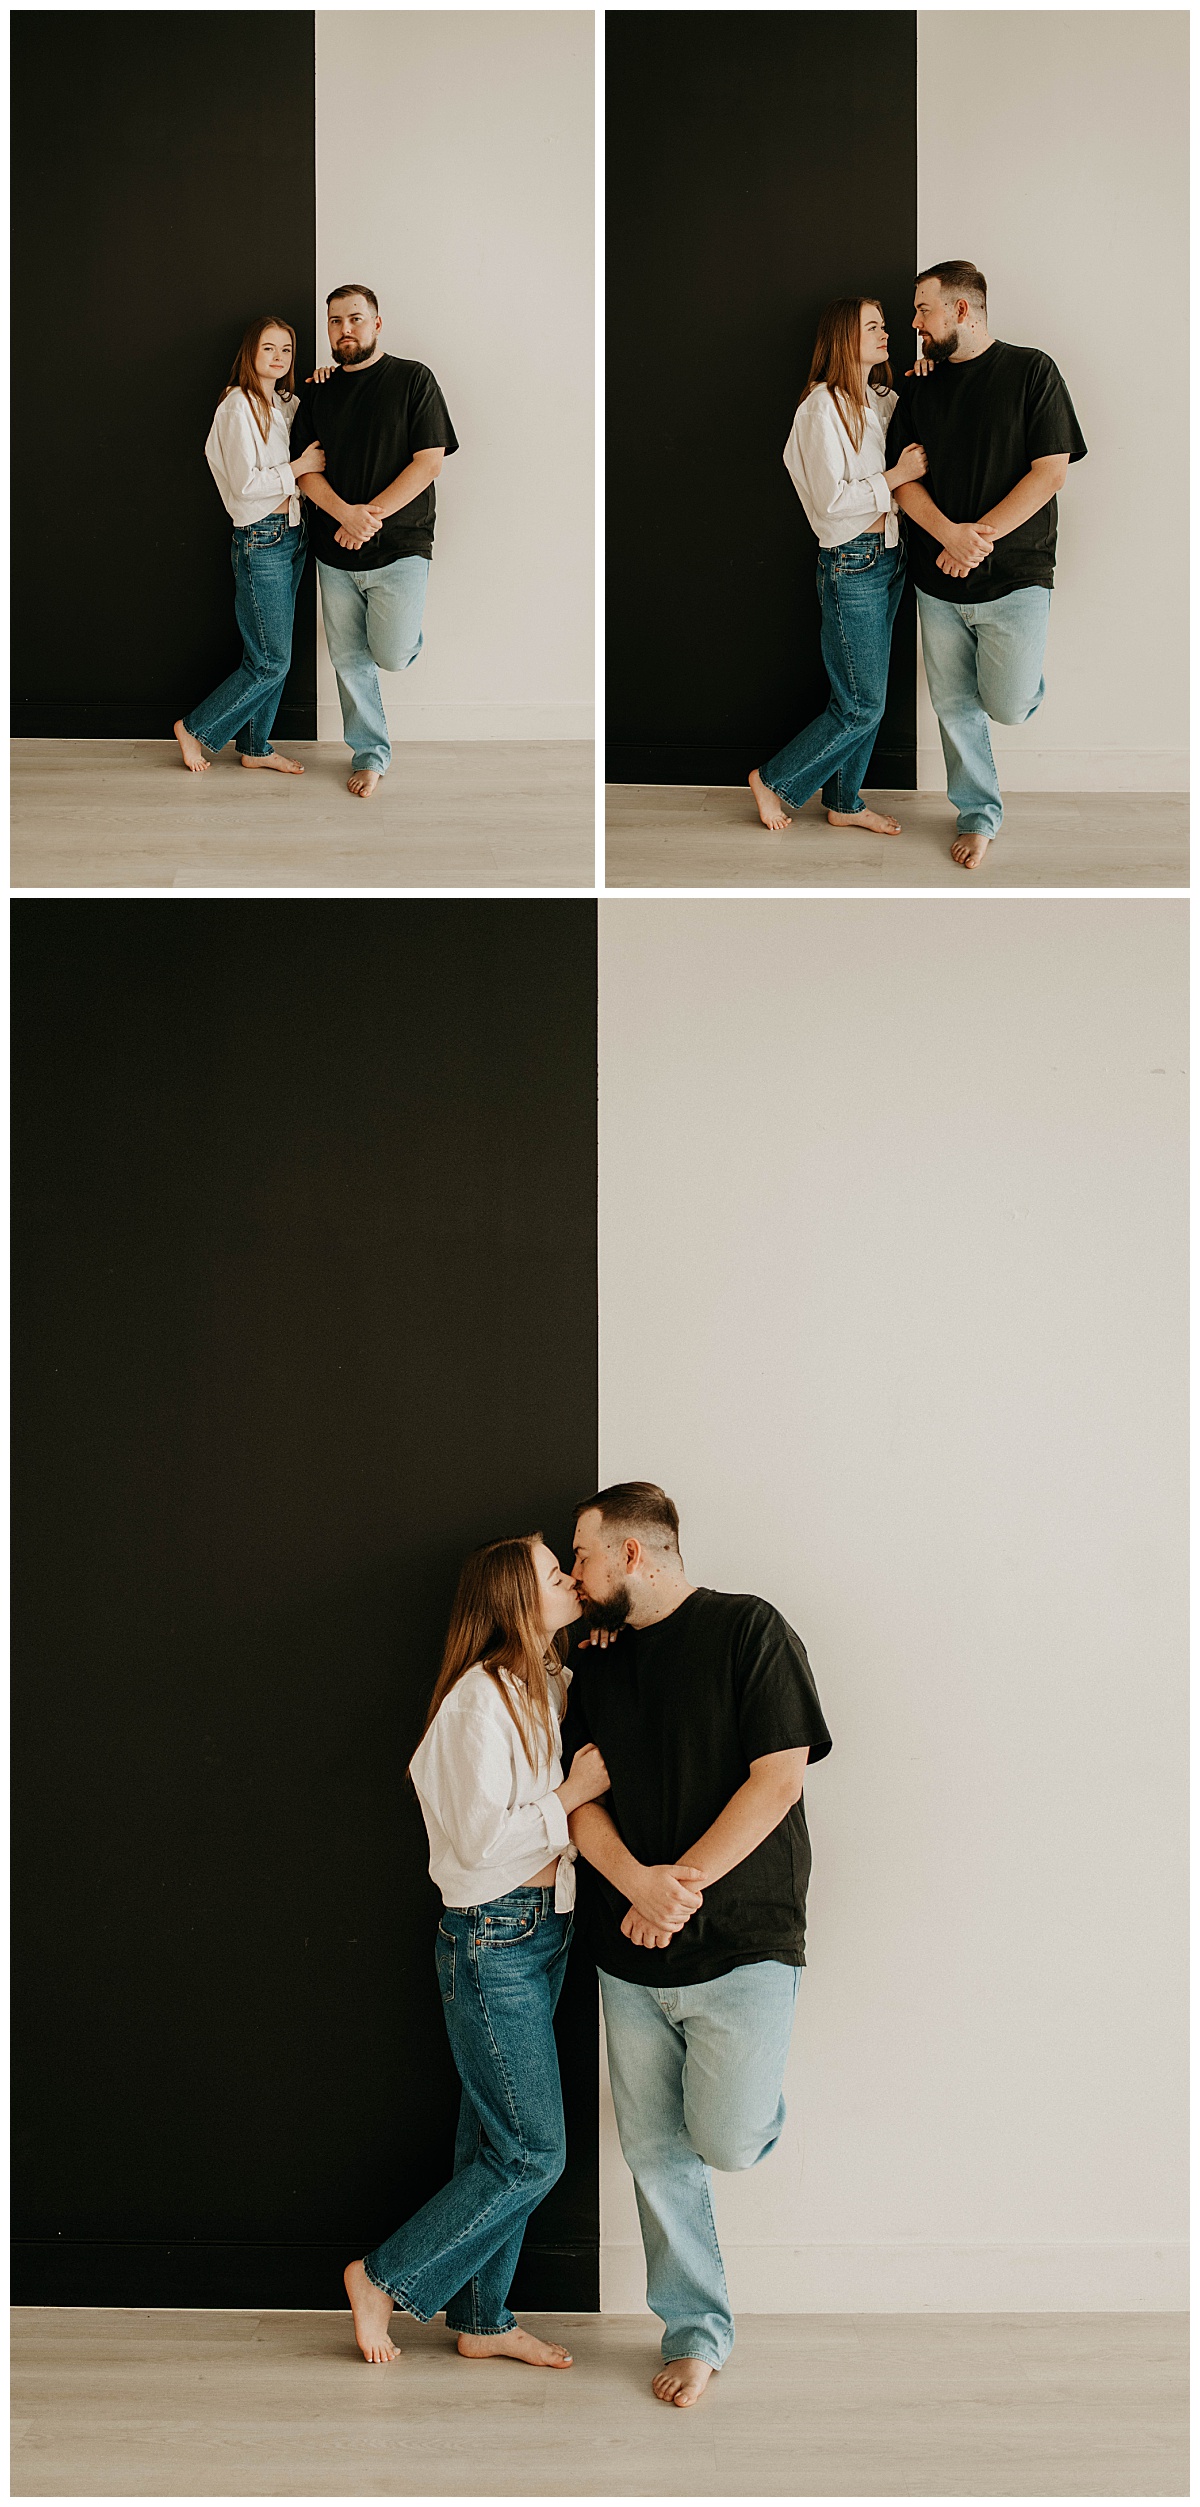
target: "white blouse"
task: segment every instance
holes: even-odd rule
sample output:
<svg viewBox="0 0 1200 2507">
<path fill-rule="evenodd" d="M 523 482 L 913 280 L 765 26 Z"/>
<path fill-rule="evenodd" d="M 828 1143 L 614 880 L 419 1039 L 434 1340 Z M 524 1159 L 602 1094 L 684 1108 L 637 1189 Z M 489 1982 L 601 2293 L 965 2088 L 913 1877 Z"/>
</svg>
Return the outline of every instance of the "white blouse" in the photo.
<svg viewBox="0 0 1200 2507">
<path fill-rule="evenodd" d="M 783 458 L 812 527 L 822 547 L 838 547 L 864 531 L 880 514 L 888 516 L 882 539 L 889 548 L 899 541 L 898 507 L 883 475 L 886 466 L 886 433 L 898 395 L 869 388 L 862 446 L 856 449 L 827 385 L 821 384 L 798 406 Z"/>
<path fill-rule="evenodd" d="M 205 446 L 205 456 L 234 526 L 241 527 L 260 521 L 288 499 L 288 523 L 295 526 L 300 520 L 300 500 L 296 480 L 288 459 L 290 426 L 299 398 L 273 394 L 269 429 L 266 441 L 246 395 L 240 387 L 230 391 L 219 404 Z"/>
<path fill-rule="evenodd" d="M 430 1840 L 430 1873 L 448 1907 L 483 1905 L 523 1885 L 555 1856 L 559 1857 L 555 1886 L 555 1910 L 566 1913 L 575 1903 L 575 1852 L 557 1790 L 563 1781 L 560 1720 L 571 1675 L 565 1668 L 559 1675 L 559 1698 L 551 1681 L 551 1712 L 554 1746 L 549 1766 L 534 1767 L 494 1679 L 480 1664 L 465 1672 L 444 1700 L 414 1756 L 410 1769 Z"/>
</svg>

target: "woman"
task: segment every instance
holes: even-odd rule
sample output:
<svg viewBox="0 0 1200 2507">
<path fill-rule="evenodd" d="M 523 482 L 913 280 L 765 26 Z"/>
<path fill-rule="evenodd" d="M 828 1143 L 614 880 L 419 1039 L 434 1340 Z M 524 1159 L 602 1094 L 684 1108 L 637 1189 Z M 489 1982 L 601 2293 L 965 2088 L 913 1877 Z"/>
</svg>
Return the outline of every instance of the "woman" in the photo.
<svg viewBox="0 0 1200 2507">
<path fill-rule="evenodd" d="M 522 2330 L 506 2303 L 528 2217 L 563 2171 L 566 2137 L 552 2020 L 565 1972 L 574 1900 L 574 1850 L 568 1842 L 568 1814 L 608 1790 L 607 1770 L 594 1745 L 578 1750 L 564 1782 L 560 1753 L 560 1720 L 570 1676 L 561 1665 L 561 1632 L 581 1615 L 576 1590 L 538 1534 L 491 1543 L 467 1559 L 458 1587 L 439 1676 L 410 1772 L 430 1838 L 430 1871 L 445 1901 L 435 1952 L 445 2020 L 462 2092 L 452 2179 L 419 2212 L 344 2273 L 358 2344 L 367 2362 L 386 2365 L 396 2354 L 388 2329 L 394 2306 L 425 2322 L 442 2309 L 465 2358 L 505 2355 L 542 2367 L 569 2368 L 571 2354 Z"/>
<path fill-rule="evenodd" d="M 243 639 L 243 660 L 209 697 L 173 725 L 185 764 L 193 774 L 208 770 L 205 748 L 217 753 L 235 736 L 242 766 L 300 774 L 303 767 L 271 750 L 270 734 L 290 663 L 294 608 L 306 554 L 306 529 L 296 482 L 303 473 L 324 470 L 324 453 L 316 443 L 289 461 L 289 427 L 294 412 L 295 334 L 290 325 L 273 317 L 254 322 L 245 334 L 205 446 L 206 457 L 233 524 L 232 560 L 235 584 L 235 614 Z"/>
<path fill-rule="evenodd" d="M 822 615 L 821 649 L 831 689 L 827 708 L 749 780 L 762 824 L 774 832 L 790 826 L 789 810 L 803 805 L 820 788 L 829 824 L 898 835 L 900 822 L 865 808 L 859 788 L 884 711 L 892 631 L 902 589 L 905 558 L 893 489 L 924 474 L 927 462 L 921 446 L 909 446 L 891 469 L 885 467 L 887 425 L 895 404 L 882 308 L 877 300 L 852 298 L 827 305 L 820 319 L 811 370 L 783 457 L 818 542 L 818 591 Z"/>
</svg>

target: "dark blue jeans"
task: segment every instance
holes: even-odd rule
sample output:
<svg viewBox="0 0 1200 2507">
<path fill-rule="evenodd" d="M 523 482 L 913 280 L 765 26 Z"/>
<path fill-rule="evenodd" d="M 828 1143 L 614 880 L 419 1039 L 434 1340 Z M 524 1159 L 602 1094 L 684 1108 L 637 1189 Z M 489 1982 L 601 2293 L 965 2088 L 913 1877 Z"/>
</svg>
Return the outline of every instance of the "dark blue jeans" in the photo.
<svg viewBox="0 0 1200 2507">
<path fill-rule="evenodd" d="M 235 585 L 235 615 L 243 640 L 243 661 L 210 696 L 183 718 L 184 728 L 216 754 L 235 736 L 239 752 L 257 757 L 271 754 L 270 735 L 290 664 L 294 611 L 307 548 L 305 518 L 291 528 L 285 511 L 233 531 L 232 562 Z"/>
<path fill-rule="evenodd" d="M 839 547 L 818 549 L 818 591 L 822 612 L 821 651 L 831 689 L 827 708 L 760 770 L 763 783 L 797 809 L 819 789 L 825 808 L 856 815 L 864 807 L 860 789 L 885 707 L 892 632 L 903 586 L 905 559 L 903 540 L 889 550 L 882 532 L 865 532 Z"/>
<path fill-rule="evenodd" d="M 554 1911 L 554 1889 L 525 1887 L 478 1907 L 443 1910 L 435 1945 L 445 2021 L 462 2091 L 452 2179 L 397 2231 L 363 2259 L 367 2276 L 421 2323 L 445 2308 L 448 2328 L 469 2333 L 502 2333 L 517 2322 L 506 2304 L 528 2216 L 562 2174 L 566 2148 L 559 2069 L 552 2022 L 566 1967 L 573 1919 Z"/>
</svg>

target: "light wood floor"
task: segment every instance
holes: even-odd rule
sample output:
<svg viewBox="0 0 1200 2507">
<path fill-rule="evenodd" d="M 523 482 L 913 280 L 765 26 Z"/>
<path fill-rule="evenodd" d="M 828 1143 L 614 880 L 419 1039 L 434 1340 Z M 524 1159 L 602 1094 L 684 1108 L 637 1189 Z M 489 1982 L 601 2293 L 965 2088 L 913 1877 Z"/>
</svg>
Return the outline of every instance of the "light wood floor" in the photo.
<svg viewBox="0 0 1200 2507">
<path fill-rule="evenodd" d="M 646 2316 L 525 2319 L 572 2346 L 577 2364 L 567 2373 L 460 2361 L 440 2322 L 421 2329 L 393 2319 L 404 2355 L 387 2369 L 368 2369 L 353 2350 L 348 2314 L 15 2309 L 13 2495 L 24 2496 L 1179 2496 L 1187 2493 L 1186 2319 L 1178 2316 L 743 2316 L 734 2356 L 701 2404 L 686 2412 L 660 2406 L 650 2393 L 658 2327 Z"/>
<path fill-rule="evenodd" d="M 872 791 L 867 805 L 899 818 L 904 833 L 896 839 L 830 828 L 817 801 L 807 804 L 783 835 L 771 835 L 761 826 L 748 792 L 732 786 L 708 789 L 638 785 L 607 788 L 606 879 L 607 887 L 953 887 L 961 893 L 987 887 L 1187 886 L 1189 877 L 1187 794 L 1014 794 L 1005 798 L 1005 825 L 978 872 L 966 874 L 949 858 L 957 821 L 944 795 Z"/>
<path fill-rule="evenodd" d="M 199 777 L 186 772 L 172 741 L 19 740 L 12 742 L 12 883 L 18 887 L 262 887 L 593 886 L 595 847 L 594 753 L 590 743 L 566 741 L 397 745 L 388 774 L 368 804 L 348 794 L 349 752 L 340 744 L 281 741 L 280 747 L 306 767 L 303 779 L 239 766 L 232 746 Z"/>
</svg>

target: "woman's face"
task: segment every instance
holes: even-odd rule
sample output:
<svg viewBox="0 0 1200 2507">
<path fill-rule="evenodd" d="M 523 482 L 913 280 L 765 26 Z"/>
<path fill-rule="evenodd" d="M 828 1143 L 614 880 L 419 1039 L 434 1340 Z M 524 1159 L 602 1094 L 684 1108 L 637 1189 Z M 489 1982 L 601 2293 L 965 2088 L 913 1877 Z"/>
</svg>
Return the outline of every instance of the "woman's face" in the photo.
<svg viewBox="0 0 1200 2507">
<path fill-rule="evenodd" d="M 292 342 L 289 334 L 277 326 L 268 326 L 261 336 L 255 354 L 255 369 L 269 397 L 277 384 L 287 373 L 292 361 Z"/>
<path fill-rule="evenodd" d="M 533 1545 L 532 1554 L 538 1579 L 543 1629 L 548 1638 L 559 1629 L 576 1621 L 582 1615 L 572 1579 L 563 1571 L 551 1550 L 543 1542 Z"/>
<path fill-rule="evenodd" d="M 887 362 L 888 335 L 882 312 L 878 306 L 867 303 L 860 309 L 860 356 L 866 368 Z"/>
</svg>

